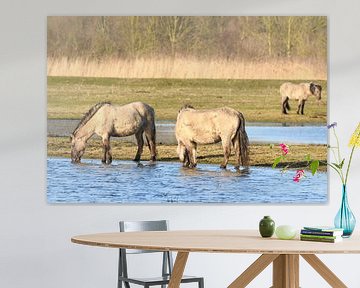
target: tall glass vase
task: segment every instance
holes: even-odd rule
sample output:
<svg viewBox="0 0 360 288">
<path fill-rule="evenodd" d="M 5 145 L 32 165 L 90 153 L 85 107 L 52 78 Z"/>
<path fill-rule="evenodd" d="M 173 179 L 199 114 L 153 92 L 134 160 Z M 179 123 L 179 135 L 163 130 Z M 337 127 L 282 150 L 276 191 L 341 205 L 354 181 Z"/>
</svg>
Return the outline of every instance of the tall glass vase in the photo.
<svg viewBox="0 0 360 288">
<path fill-rule="evenodd" d="M 353 232 L 355 227 L 356 221 L 355 217 L 350 208 L 348 202 L 347 192 L 347 188 L 346 185 L 343 185 L 342 190 L 342 197 L 341 206 L 335 218 L 334 223 L 336 228 L 341 228 L 344 230 L 343 233 L 343 237 L 350 237 Z"/>
</svg>

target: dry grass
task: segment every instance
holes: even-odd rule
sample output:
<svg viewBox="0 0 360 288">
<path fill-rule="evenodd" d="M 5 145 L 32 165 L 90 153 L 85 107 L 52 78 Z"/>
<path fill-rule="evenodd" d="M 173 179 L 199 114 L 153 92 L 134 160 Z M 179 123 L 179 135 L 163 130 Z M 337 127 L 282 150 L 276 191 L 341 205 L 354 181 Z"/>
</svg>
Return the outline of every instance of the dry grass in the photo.
<svg viewBox="0 0 360 288">
<path fill-rule="evenodd" d="M 161 78 L 192 79 L 280 79 L 299 80 L 308 79 L 327 80 L 327 63 L 319 60 L 312 59 L 306 60 L 274 59 L 253 61 L 249 60 L 228 60 L 224 59 L 202 60 L 191 58 L 154 58 L 120 59 L 107 59 L 99 60 L 82 58 L 69 59 L 65 58 L 48 58 L 47 73 L 48 76 L 63 76 L 96 77 L 133 78 Z"/>
<path fill-rule="evenodd" d="M 281 163 L 280 167 L 289 164 L 293 167 L 303 167 L 305 163 L 304 160 L 305 155 L 310 154 L 314 159 L 318 159 L 325 162 L 327 157 L 327 149 L 326 145 L 291 145 L 290 152 L 287 157 L 287 163 Z M 250 166 L 271 166 L 275 158 L 281 154 L 280 148 L 276 147 L 271 149 L 269 145 L 264 144 L 262 145 L 250 145 Z M 198 163 L 214 164 L 219 165 L 223 159 L 223 151 L 220 144 L 212 145 L 198 145 Z M 68 137 L 48 137 L 48 157 L 65 157 L 70 159 L 70 142 Z M 137 146 L 133 144 L 119 141 L 112 141 L 112 148 L 113 158 L 117 160 L 132 160 L 136 154 Z M 178 162 L 179 160 L 176 151 L 176 145 L 157 145 L 158 157 L 158 161 L 167 161 Z M 84 156 L 86 158 L 101 159 L 102 155 L 102 147 L 99 139 L 92 139 L 89 140 Z M 141 158 L 145 161 L 150 160 L 150 154 L 148 149 L 144 146 L 144 152 Z M 235 165 L 235 158 L 232 152 L 229 163 L 231 165 Z M 322 170 L 327 169 L 324 166 Z"/>
</svg>

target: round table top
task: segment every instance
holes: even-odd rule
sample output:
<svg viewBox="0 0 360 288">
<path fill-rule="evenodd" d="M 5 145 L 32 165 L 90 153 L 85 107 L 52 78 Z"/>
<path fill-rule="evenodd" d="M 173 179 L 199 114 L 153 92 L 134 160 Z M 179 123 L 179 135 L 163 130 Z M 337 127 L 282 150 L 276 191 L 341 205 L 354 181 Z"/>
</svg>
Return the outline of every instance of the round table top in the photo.
<svg viewBox="0 0 360 288">
<path fill-rule="evenodd" d="M 300 241 L 298 237 L 291 240 L 282 240 L 275 238 L 262 238 L 257 230 L 194 230 L 180 231 L 130 232 L 100 233 L 87 235 L 73 236 L 71 241 L 75 243 L 94 246 L 105 247 L 148 250 L 172 251 L 195 252 L 239 253 L 264 254 L 313 254 L 360 253 L 360 239 L 359 235 L 355 235 L 340 242 L 336 243 L 331 243 Z"/>
</svg>

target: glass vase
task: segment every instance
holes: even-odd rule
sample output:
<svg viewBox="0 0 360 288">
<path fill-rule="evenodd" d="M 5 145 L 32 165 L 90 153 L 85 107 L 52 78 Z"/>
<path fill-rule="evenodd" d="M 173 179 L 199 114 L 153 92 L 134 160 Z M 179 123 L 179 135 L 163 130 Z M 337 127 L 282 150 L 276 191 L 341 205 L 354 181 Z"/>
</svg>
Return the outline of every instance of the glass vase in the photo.
<svg viewBox="0 0 360 288">
<path fill-rule="evenodd" d="M 335 227 L 338 228 L 342 228 L 343 230 L 343 237 L 348 238 L 346 237 L 350 237 L 353 232 L 355 227 L 356 221 L 355 217 L 350 208 L 348 202 L 347 192 L 347 188 L 346 185 L 343 185 L 342 190 L 342 197 L 341 206 L 335 218 L 334 223 Z"/>
</svg>

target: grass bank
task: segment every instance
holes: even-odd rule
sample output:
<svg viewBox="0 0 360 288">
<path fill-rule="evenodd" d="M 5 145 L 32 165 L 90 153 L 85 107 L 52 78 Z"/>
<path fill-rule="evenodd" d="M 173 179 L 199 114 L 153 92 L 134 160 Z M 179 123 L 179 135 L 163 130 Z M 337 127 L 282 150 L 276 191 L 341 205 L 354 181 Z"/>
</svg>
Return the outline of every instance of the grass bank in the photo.
<svg viewBox="0 0 360 288">
<path fill-rule="evenodd" d="M 305 155 L 310 154 L 313 158 L 326 161 L 327 157 L 327 149 L 326 145 L 294 145 L 290 147 L 290 152 L 287 158 L 287 162 L 281 165 L 291 164 L 293 168 L 303 167 L 305 163 L 304 161 Z M 269 145 L 250 145 L 250 166 L 271 166 L 274 158 L 281 154 L 280 149 L 276 146 L 271 149 Z M 220 143 L 213 145 L 198 145 L 198 163 L 215 164 L 219 165 L 223 159 L 223 153 Z M 48 137 L 48 157 L 65 157 L 70 159 L 70 141 L 68 137 Z M 131 143 L 126 143 L 118 141 L 112 141 L 112 148 L 113 158 L 117 160 L 131 160 L 135 155 L 137 146 Z M 176 145 L 157 145 L 158 161 L 179 161 L 176 151 Z M 83 158 L 88 158 L 101 159 L 102 155 L 102 151 L 101 144 L 99 139 L 90 139 Z M 148 149 L 144 146 L 144 152 L 142 156 L 142 160 L 150 160 L 150 155 Z M 235 158 L 233 153 L 228 164 L 235 165 Z M 321 170 L 327 169 L 323 166 Z"/>
<path fill-rule="evenodd" d="M 207 109 L 228 106 L 243 112 L 247 121 L 305 123 L 326 123 L 327 109 L 327 81 L 316 81 L 323 86 L 322 102 L 319 106 L 311 96 L 305 105 L 305 115 L 296 115 L 297 101 L 290 102 L 292 109 L 288 115 L 282 115 L 279 91 L 280 85 L 287 80 L 250 80 L 228 79 L 134 79 L 74 77 L 48 77 L 48 118 L 60 118 L 79 119 L 95 104 L 102 101 L 110 101 L 117 104 L 124 104 L 135 101 L 143 101 L 154 107 L 157 120 L 176 120 L 177 113 L 180 107 L 188 103 L 199 109 Z M 293 82 L 304 82 L 298 80 Z"/>
</svg>

